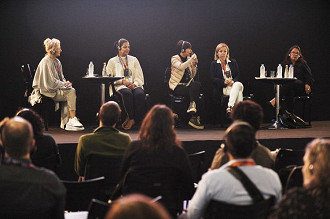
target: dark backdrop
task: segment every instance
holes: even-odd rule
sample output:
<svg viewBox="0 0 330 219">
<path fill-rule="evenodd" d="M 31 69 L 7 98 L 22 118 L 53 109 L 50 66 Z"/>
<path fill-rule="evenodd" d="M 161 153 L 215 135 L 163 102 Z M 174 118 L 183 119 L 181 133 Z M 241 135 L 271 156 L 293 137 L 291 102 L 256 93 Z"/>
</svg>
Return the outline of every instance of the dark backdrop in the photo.
<svg viewBox="0 0 330 219">
<path fill-rule="evenodd" d="M 18 107 L 25 104 L 23 79 L 19 71 L 21 64 L 28 63 L 37 66 L 44 55 L 43 39 L 56 37 L 61 41 L 62 51 L 61 60 L 66 78 L 72 81 L 77 91 L 78 117 L 86 124 L 93 123 L 99 106 L 98 86 L 89 84 L 82 80 L 90 60 L 94 61 L 96 73 L 101 73 L 103 62 L 114 56 L 113 42 L 123 37 L 129 40 L 131 45 L 131 54 L 138 58 L 144 72 L 146 87 L 151 96 L 151 104 L 166 102 L 166 90 L 163 82 L 165 67 L 170 65 L 170 57 L 176 53 L 176 42 L 181 39 L 192 42 L 194 52 L 198 54 L 200 79 L 206 99 L 204 121 L 212 121 L 214 110 L 212 106 L 211 87 L 209 76 L 209 65 L 213 58 L 215 46 L 221 42 L 226 42 L 230 48 L 230 55 L 238 61 L 246 94 L 253 93 L 256 101 L 262 104 L 273 96 L 273 89 L 271 85 L 254 82 L 254 76 L 258 75 L 260 64 L 264 62 L 267 70 L 275 70 L 278 63 L 282 61 L 288 48 L 295 44 L 300 45 L 303 53 L 311 68 L 316 80 L 313 90 L 313 120 L 330 120 L 329 88 L 330 78 L 327 64 L 330 59 L 329 50 L 329 7 L 326 1 L 304 1 L 232 0 L 199 0 L 123 0 L 119 1 L 107 0 L 82 0 L 60 1 L 35 0 L 25 1 L 12 0 L 1 2 L 1 39 L 1 112 L 0 117 L 13 116 Z"/>
</svg>

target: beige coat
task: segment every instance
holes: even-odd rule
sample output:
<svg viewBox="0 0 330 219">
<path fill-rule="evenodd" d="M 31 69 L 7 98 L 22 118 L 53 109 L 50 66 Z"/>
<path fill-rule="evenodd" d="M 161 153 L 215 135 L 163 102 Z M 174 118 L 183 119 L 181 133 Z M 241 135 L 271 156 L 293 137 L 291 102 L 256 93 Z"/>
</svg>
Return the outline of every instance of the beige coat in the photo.
<svg viewBox="0 0 330 219">
<path fill-rule="evenodd" d="M 171 76 L 169 82 L 169 88 L 173 91 L 180 82 L 184 74 L 186 68 L 188 67 L 191 73 L 191 78 L 194 78 L 196 74 L 196 67 L 193 63 L 193 59 L 192 59 L 189 57 L 188 57 L 186 62 L 183 63 L 179 55 L 174 55 L 171 59 Z"/>
</svg>

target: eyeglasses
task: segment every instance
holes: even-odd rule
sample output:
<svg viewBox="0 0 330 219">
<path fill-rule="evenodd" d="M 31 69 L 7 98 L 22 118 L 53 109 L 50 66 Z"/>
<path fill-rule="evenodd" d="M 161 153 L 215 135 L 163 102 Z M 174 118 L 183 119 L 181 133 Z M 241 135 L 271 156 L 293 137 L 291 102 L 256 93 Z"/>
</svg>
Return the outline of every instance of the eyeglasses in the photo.
<svg viewBox="0 0 330 219">
<path fill-rule="evenodd" d="M 291 52 L 291 54 L 296 55 L 300 55 L 300 53 L 298 52 Z"/>
</svg>

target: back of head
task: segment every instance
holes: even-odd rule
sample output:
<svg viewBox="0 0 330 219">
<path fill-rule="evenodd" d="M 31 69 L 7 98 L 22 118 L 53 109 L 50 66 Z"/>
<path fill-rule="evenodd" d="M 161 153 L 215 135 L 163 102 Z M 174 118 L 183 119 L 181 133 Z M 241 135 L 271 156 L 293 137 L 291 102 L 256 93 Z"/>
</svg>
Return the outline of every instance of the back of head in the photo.
<svg viewBox="0 0 330 219">
<path fill-rule="evenodd" d="M 255 132 L 254 128 L 248 123 L 243 121 L 237 120 L 239 121 L 234 121 L 234 123 L 230 126 L 228 128 L 225 133 L 225 146 L 226 148 L 235 159 L 240 158 L 248 158 L 251 154 L 256 145 Z"/>
<path fill-rule="evenodd" d="M 261 124 L 263 120 L 263 110 L 261 106 L 257 103 L 253 101 L 249 100 L 245 100 L 240 102 L 234 106 L 231 114 L 231 118 L 233 121 L 237 120 L 241 120 L 247 122 L 252 126 L 253 126 L 256 131 L 259 129 Z"/>
<path fill-rule="evenodd" d="M 330 140 L 328 139 L 315 139 L 307 145 L 305 155 L 309 162 L 309 167 L 311 174 L 311 178 L 308 187 L 312 187 L 325 188 L 327 189 L 330 188 L 330 179 L 329 175 L 330 171 Z"/>
<path fill-rule="evenodd" d="M 50 39 L 51 38 L 48 38 L 44 40 L 44 44 L 45 50 L 47 53 L 55 54 L 57 49 L 60 47 L 60 41 L 58 39 L 54 38 Z"/>
<path fill-rule="evenodd" d="M 118 122 L 120 117 L 121 111 L 120 107 L 119 106 L 116 102 L 112 101 L 108 101 L 101 106 L 99 114 L 99 120 L 102 122 L 103 126 L 112 126 Z"/>
<path fill-rule="evenodd" d="M 139 138 L 145 146 L 150 147 L 156 147 L 160 146 L 165 147 L 169 147 L 173 146 L 176 142 L 176 135 L 174 129 L 174 123 L 173 114 L 171 109 L 164 105 L 155 105 L 147 114 L 142 123 L 139 133 Z"/>
<path fill-rule="evenodd" d="M 31 109 L 25 108 L 23 108 L 16 113 L 16 116 L 19 116 L 27 120 L 32 125 L 33 131 L 35 138 L 36 138 L 43 135 L 44 128 L 44 124 L 43 120 L 39 114 L 38 113 Z"/>
<path fill-rule="evenodd" d="M 143 195 L 135 194 L 131 195 L 125 196 L 115 201 L 111 207 L 105 219 L 126 219 L 130 218 L 139 219 L 170 219 L 169 215 L 164 208 L 159 204 L 153 201 L 149 198 Z"/>
<path fill-rule="evenodd" d="M 24 119 L 20 117 L 14 117 L 6 122 L 2 128 L 1 133 L 2 142 L 6 153 L 11 157 L 14 158 L 21 158 L 25 156 L 30 153 L 31 148 L 33 140 L 33 136 L 32 127 L 30 123 Z"/>
</svg>

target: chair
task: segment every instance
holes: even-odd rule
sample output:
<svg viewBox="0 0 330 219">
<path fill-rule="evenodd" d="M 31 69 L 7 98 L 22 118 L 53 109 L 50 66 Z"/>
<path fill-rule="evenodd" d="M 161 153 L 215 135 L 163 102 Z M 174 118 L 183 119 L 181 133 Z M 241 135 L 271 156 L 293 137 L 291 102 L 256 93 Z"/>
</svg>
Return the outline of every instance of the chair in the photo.
<svg viewBox="0 0 330 219">
<path fill-rule="evenodd" d="M 92 154 L 87 157 L 87 162 L 85 168 L 85 172 L 84 174 L 85 180 L 92 179 L 98 177 L 104 176 L 105 180 L 100 193 L 100 199 L 106 201 L 110 197 L 116 186 L 120 180 L 120 174 L 121 168 L 122 156 L 108 156 L 97 154 Z"/>
<path fill-rule="evenodd" d="M 32 163 L 37 166 L 39 167 L 43 167 L 47 169 L 51 170 L 56 173 L 61 164 L 61 159 L 59 154 L 53 154 L 53 155 L 43 158 L 36 159 L 32 159 Z"/>
<path fill-rule="evenodd" d="M 209 204 L 205 212 L 204 219 L 216 219 L 220 218 L 229 219 L 227 218 L 234 219 L 260 219 L 267 218 L 270 209 L 274 204 L 274 197 L 272 197 L 268 199 L 263 201 L 257 202 L 256 204 L 246 205 L 238 205 L 230 204 L 219 201 L 212 200 Z"/>
<path fill-rule="evenodd" d="M 290 189 L 294 187 L 302 187 L 303 183 L 302 166 L 295 166 L 291 171 L 288 177 L 284 191 L 285 194 L 289 189 Z"/>
<path fill-rule="evenodd" d="M 70 211 L 87 211 L 90 201 L 94 198 L 96 198 L 99 191 L 104 182 L 105 177 L 100 177 L 94 179 L 86 180 L 82 182 L 74 181 L 66 181 L 64 180 L 62 181 L 67 190 L 65 210 Z"/>
<path fill-rule="evenodd" d="M 167 67 L 165 68 L 164 79 L 164 84 L 165 84 L 168 91 L 168 104 L 169 106 L 173 111 L 175 113 L 178 115 L 178 119 L 176 119 L 176 126 L 180 126 L 186 124 L 189 119 L 189 117 L 186 111 L 189 105 L 189 98 L 185 96 L 174 95 L 172 90 L 168 87 L 169 80 L 171 76 L 171 67 Z M 204 103 L 204 98 L 203 94 L 199 94 L 198 102 L 197 105 L 198 109 L 197 110 L 201 113 L 199 114 L 203 114 L 204 108 L 203 109 Z M 199 77 L 198 73 L 197 72 L 197 77 Z M 196 80 L 199 81 L 199 80 L 200 79 Z"/>
<path fill-rule="evenodd" d="M 181 176 L 181 172 L 174 168 L 166 167 L 147 167 L 149 168 L 131 169 L 129 170 L 123 183 L 123 195 L 138 193 L 146 195 L 152 198 L 160 196 L 161 198 L 159 202 L 163 204 L 164 206 L 173 217 L 176 217 L 177 213 L 182 213 L 183 204 L 182 185 L 178 183 L 178 178 L 179 180 Z"/>
<path fill-rule="evenodd" d="M 35 105 L 35 110 L 40 114 L 44 121 L 45 130 L 48 131 L 49 117 L 49 112 L 54 111 L 55 104 L 53 100 L 52 99 L 41 94 L 42 98 L 42 103 L 40 104 Z M 32 65 L 28 64 L 23 64 L 21 67 L 21 71 L 23 76 L 25 87 L 25 92 L 24 96 L 28 98 L 28 97 L 31 93 L 33 89 L 32 88 L 33 79 L 35 74 L 35 69 Z"/>
<path fill-rule="evenodd" d="M 101 219 L 105 218 L 105 217 L 111 206 L 110 204 L 101 201 L 96 199 L 92 199 L 89 205 L 88 210 L 88 219 Z"/>
<path fill-rule="evenodd" d="M 196 183 L 200 180 L 203 173 L 202 172 L 201 168 L 203 164 L 205 156 L 205 151 L 201 151 L 199 152 L 198 152 L 191 154 L 188 155 L 190 162 L 193 173 L 193 178 Z"/>
<path fill-rule="evenodd" d="M 280 178 L 282 184 L 282 188 L 285 188 L 286 183 L 289 175 L 293 167 L 300 165 L 303 165 L 303 157 L 305 153 L 303 150 L 282 149 L 280 149 L 277 155 L 275 160 L 274 169 L 278 174 Z"/>
</svg>

